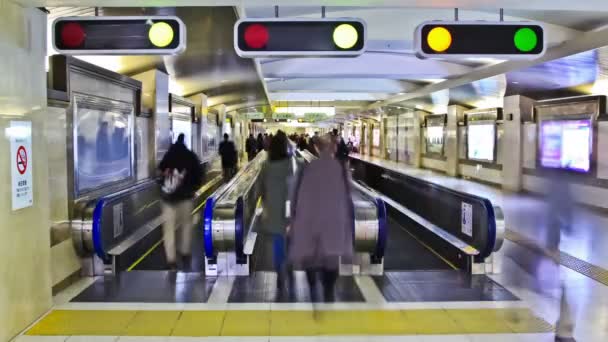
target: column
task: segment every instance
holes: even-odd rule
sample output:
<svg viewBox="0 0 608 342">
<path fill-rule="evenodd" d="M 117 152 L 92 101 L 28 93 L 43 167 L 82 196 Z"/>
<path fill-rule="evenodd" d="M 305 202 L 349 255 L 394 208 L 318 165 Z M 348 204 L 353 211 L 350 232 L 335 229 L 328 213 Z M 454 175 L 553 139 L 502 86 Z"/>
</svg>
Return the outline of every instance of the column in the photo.
<svg viewBox="0 0 608 342">
<path fill-rule="evenodd" d="M 458 171 L 459 161 L 458 148 L 459 144 L 458 129 L 458 123 L 463 117 L 465 109 L 464 107 L 457 105 L 448 106 L 447 115 L 446 138 L 445 145 L 444 145 L 446 160 L 446 174 L 453 177 L 459 177 L 459 169 Z"/>
<path fill-rule="evenodd" d="M 0 0 L 0 20 L 2 27 L 0 38 L 0 165 L 0 330 L 0 341 L 8 341 L 48 310 L 52 306 L 51 283 L 50 229 L 51 225 L 48 192 L 48 162 L 44 123 L 46 119 L 46 29 L 47 25 L 45 13 L 35 8 L 25 8 L 8 0 Z M 15 152 L 21 151 L 18 164 Z"/>
<path fill-rule="evenodd" d="M 504 105 L 503 112 L 504 118 L 502 144 L 499 148 L 501 148 L 503 169 L 503 189 L 516 192 L 521 191 L 522 187 L 522 162 L 523 148 L 527 148 L 523 144 L 521 116 L 528 113 L 532 110 L 533 100 L 529 98 L 518 95 L 504 97 Z"/>
</svg>

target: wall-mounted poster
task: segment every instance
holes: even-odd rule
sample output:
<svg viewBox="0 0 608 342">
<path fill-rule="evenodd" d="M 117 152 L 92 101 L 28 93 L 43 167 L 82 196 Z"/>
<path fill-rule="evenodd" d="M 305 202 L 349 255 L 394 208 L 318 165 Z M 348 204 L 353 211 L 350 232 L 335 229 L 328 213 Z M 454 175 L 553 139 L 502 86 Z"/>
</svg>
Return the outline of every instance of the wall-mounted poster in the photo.
<svg viewBox="0 0 608 342">
<path fill-rule="evenodd" d="M 493 124 L 472 124 L 468 126 L 467 137 L 467 155 L 468 159 L 494 162 L 495 140 L 495 132 L 496 126 Z"/>
<path fill-rule="evenodd" d="M 443 154 L 444 130 L 444 126 L 427 126 L 426 129 L 426 152 L 436 154 Z"/>
<path fill-rule="evenodd" d="M 372 145 L 375 147 L 379 147 L 380 145 L 380 129 L 378 128 L 374 128 L 372 131 Z"/>
<path fill-rule="evenodd" d="M 540 162 L 543 167 L 565 169 L 580 172 L 588 172 L 590 169 L 590 165 L 592 146 L 592 127 L 591 120 L 587 119 L 583 120 L 564 120 L 542 121 L 540 129 Z"/>
</svg>

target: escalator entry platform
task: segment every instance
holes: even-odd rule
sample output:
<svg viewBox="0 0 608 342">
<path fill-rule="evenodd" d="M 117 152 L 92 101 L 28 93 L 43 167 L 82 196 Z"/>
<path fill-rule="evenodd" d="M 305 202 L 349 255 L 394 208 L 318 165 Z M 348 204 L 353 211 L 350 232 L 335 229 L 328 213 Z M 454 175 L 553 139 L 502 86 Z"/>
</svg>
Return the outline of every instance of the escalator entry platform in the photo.
<svg viewBox="0 0 608 342">
<path fill-rule="evenodd" d="M 191 273 L 160 271 L 131 271 L 115 276 L 101 277 L 71 301 L 75 303 L 206 303 L 214 292 L 229 293 L 227 303 L 311 303 L 309 291 L 304 272 L 295 272 L 292 290 L 288 286 L 278 294 L 276 287 L 276 274 L 272 272 L 256 272 L 246 277 L 234 277 L 233 282 L 219 282 L 215 277 L 205 277 L 200 271 Z M 386 272 L 381 276 L 372 276 L 373 291 L 381 294 L 387 302 L 455 302 L 478 301 L 518 301 L 519 299 L 506 289 L 485 275 L 470 275 L 454 270 L 429 271 Z M 336 286 L 336 303 L 366 303 L 365 293 L 370 290 L 359 285 L 356 276 L 340 276 Z"/>
</svg>

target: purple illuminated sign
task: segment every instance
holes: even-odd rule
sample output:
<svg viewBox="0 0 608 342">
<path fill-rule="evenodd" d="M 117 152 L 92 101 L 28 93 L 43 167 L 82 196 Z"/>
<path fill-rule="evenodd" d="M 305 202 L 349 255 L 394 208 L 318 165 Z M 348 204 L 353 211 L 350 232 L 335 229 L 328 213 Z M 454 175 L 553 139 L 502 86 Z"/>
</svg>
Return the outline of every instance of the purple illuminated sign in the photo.
<svg viewBox="0 0 608 342">
<path fill-rule="evenodd" d="M 590 168 L 591 142 L 592 127 L 591 120 L 565 120 L 545 121 L 541 123 L 540 138 L 540 162 L 543 167 L 565 169 L 580 172 L 588 172 Z"/>
</svg>

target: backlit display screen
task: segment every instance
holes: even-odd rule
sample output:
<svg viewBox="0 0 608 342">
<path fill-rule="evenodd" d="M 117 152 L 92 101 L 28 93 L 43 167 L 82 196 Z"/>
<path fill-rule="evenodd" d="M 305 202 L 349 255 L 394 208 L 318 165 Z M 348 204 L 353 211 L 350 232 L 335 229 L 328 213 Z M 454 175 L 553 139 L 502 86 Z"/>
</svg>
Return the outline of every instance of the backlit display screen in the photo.
<svg viewBox="0 0 608 342">
<path fill-rule="evenodd" d="M 436 154 L 443 154 L 444 130 L 444 126 L 428 126 L 426 129 L 426 152 Z"/>
<path fill-rule="evenodd" d="M 540 139 L 540 162 L 543 167 L 565 169 L 580 172 L 588 172 L 590 168 L 592 132 L 592 127 L 591 120 L 577 120 L 545 121 L 541 123 Z"/>
<path fill-rule="evenodd" d="M 495 139 L 495 124 L 479 124 L 477 125 L 469 125 L 467 135 L 467 153 L 468 159 L 487 161 L 494 161 Z"/>
</svg>

